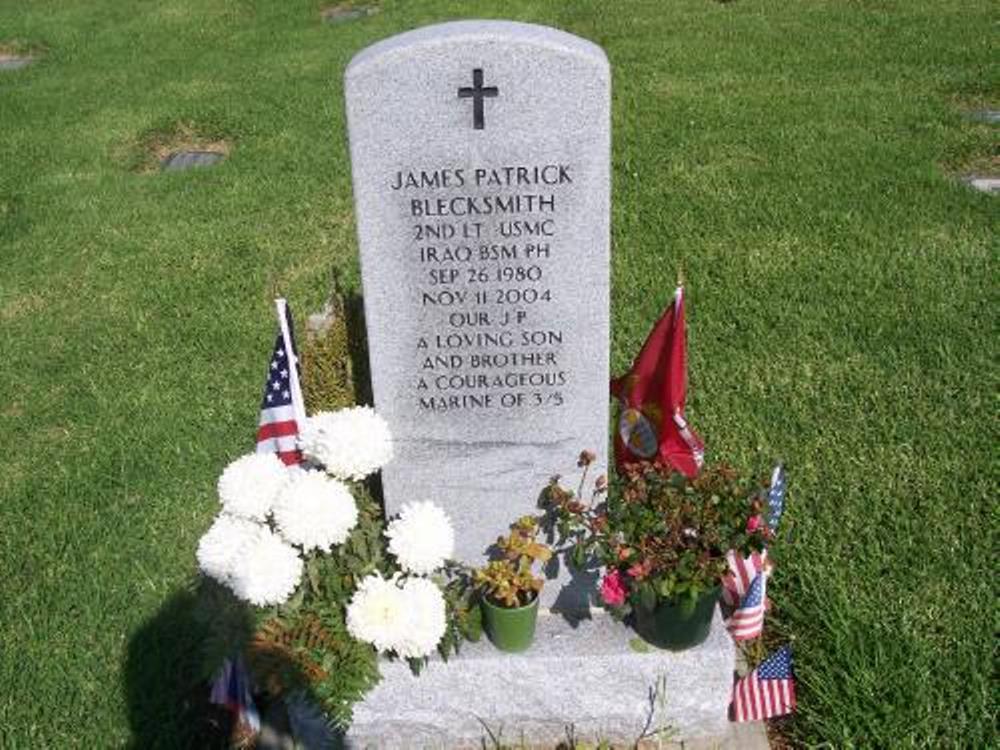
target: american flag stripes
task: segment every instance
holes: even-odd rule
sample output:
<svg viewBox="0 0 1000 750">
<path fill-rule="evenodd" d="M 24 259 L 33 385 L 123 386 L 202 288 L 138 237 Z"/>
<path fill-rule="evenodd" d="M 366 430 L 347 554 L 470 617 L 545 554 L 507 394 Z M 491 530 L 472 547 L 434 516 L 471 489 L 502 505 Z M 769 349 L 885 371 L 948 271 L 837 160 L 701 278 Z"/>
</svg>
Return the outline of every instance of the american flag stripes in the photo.
<svg viewBox="0 0 1000 750">
<path fill-rule="evenodd" d="M 752 583 L 767 566 L 767 551 L 753 552 L 750 556 L 744 557 L 738 555 L 734 550 L 730 550 L 726 557 L 729 569 L 722 581 L 722 600 L 728 607 L 737 607 L 749 590 Z"/>
<path fill-rule="evenodd" d="M 784 507 L 784 500 L 786 487 L 785 474 L 782 464 L 778 464 L 774 469 L 772 474 L 770 486 L 768 493 L 768 525 L 772 534 L 776 532 Z"/>
<path fill-rule="evenodd" d="M 295 445 L 300 425 L 304 424 L 305 412 L 299 380 L 298 360 L 295 348 L 291 313 L 284 299 L 277 299 L 276 304 L 280 329 L 269 364 L 262 402 L 257 437 L 257 453 L 275 453 L 287 465 L 301 463 L 301 454 Z"/>
<path fill-rule="evenodd" d="M 761 720 L 790 713 L 795 709 L 796 702 L 791 650 L 789 646 L 784 646 L 759 665 L 755 670 L 734 684 L 731 704 L 733 720 L 739 722 Z"/>
<path fill-rule="evenodd" d="M 251 693 L 249 676 L 241 658 L 238 657 L 234 660 L 227 659 L 212 686 L 210 696 L 210 702 L 226 707 L 233 714 L 236 732 L 257 733 L 261 728 L 260 718 Z"/>
<path fill-rule="evenodd" d="M 767 575 L 766 571 L 760 571 L 737 607 L 726 622 L 727 628 L 735 641 L 747 640 L 758 637 L 762 631 L 764 621 L 766 597 L 765 595 Z"/>
</svg>

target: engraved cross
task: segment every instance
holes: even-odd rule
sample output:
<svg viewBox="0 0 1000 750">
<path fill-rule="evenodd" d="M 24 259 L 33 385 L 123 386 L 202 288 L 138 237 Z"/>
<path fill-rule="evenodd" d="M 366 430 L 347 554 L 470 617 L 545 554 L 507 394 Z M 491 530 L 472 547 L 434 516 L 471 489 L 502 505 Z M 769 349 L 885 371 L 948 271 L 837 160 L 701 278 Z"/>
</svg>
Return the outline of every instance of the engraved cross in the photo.
<svg viewBox="0 0 1000 750">
<path fill-rule="evenodd" d="M 482 69 L 476 68 L 473 72 L 473 87 L 459 87 L 458 92 L 458 98 L 473 98 L 473 128 L 479 130 L 484 129 L 484 120 L 483 99 L 496 97 L 500 94 L 498 88 L 494 86 L 483 87 L 483 73 Z"/>
</svg>

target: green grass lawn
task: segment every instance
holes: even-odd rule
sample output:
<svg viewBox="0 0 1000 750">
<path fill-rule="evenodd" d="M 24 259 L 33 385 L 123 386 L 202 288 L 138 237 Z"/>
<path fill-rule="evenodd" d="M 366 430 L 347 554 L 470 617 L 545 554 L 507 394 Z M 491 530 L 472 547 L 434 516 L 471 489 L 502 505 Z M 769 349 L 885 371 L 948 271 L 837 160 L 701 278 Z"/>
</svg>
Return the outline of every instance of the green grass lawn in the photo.
<svg viewBox="0 0 1000 750">
<path fill-rule="evenodd" d="M 622 371 L 669 298 L 679 263 L 688 277 L 691 375 L 690 417 L 714 456 L 750 466 L 786 459 L 792 496 L 777 575 L 768 588 L 776 609 L 771 632 L 795 642 L 801 711 L 786 729 L 797 741 L 845 746 L 985 746 L 995 743 L 992 686 L 996 464 L 996 200 L 958 185 L 949 175 L 972 163 L 996 166 L 996 127 L 963 119 L 963 109 L 1000 106 L 1000 77 L 991 38 L 1000 14 L 988 0 L 735 0 L 663 0 L 631 3 L 518 1 L 504 4 L 504 17 L 555 25 L 603 45 L 613 67 L 613 364 Z M 196 726 L 188 716 L 201 632 L 188 613 L 194 546 L 216 511 L 213 484 L 224 462 L 250 448 L 273 321 L 270 299 L 281 290 L 301 313 L 320 309 L 334 269 L 357 288 L 358 278 L 341 82 L 349 57 L 377 39 L 423 24 L 458 18 L 497 16 L 500 3 L 386 1 L 379 15 L 334 27 L 318 23 L 318 2 L 230 0 L 5 0 L 0 6 L 0 44 L 26 45 L 42 55 L 32 67 L 0 75 L 0 371 L 6 390 L 0 409 L 0 567 L 0 747 L 184 747 Z M 172 174 L 147 172 L 149 148 L 186 136 L 229 143 L 230 158 L 214 169 Z"/>
</svg>

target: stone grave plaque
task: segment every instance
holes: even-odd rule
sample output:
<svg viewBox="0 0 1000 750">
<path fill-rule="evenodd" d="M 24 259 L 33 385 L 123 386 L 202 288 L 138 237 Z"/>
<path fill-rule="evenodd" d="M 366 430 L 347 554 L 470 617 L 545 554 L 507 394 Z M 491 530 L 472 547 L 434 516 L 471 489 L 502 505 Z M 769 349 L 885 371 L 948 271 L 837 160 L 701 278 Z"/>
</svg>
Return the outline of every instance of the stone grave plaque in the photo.
<svg viewBox="0 0 1000 750">
<path fill-rule="evenodd" d="M 977 176 L 970 176 L 966 181 L 971 187 L 981 192 L 993 195 L 1000 194 L 1000 178 Z"/>
<path fill-rule="evenodd" d="M 162 171 L 184 171 L 192 168 L 212 166 L 224 160 L 224 154 L 215 151 L 193 150 L 185 150 L 171 153 L 161 162 Z"/>
<path fill-rule="evenodd" d="M 18 70 L 26 67 L 33 62 L 33 58 L 14 55 L 0 54 L 0 70 Z"/>
<path fill-rule="evenodd" d="M 967 113 L 968 118 L 976 122 L 991 124 L 1000 124 L 1000 110 L 978 110 Z"/>
<path fill-rule="evenodd" d="M 591 477 L 605 470 L 608 427 L 610 72 L 603 50 L 586 40 L 546 27 L 499 21 L 468 21 L 426 27 L 382 41 L 358 53 L 345 72 L 345 90 L 374 404 L 393 429 L 397 458 L 382 471 L 387 513 L 392 515 L 407 501 L 432 500 L 446 509 L 455 524 L 458 557 L 475 563 L 513 520 L 536 509 L 538 495 L 552 474 L 576 472 L 575 459 L 583 448 L 598 453 Z M 558 579 L 547 582 L 542 604 L 569 611 L 585 607 L 594 579 L 572 581 L 563 563 Z"/>
<path fill-rule="evenodd" d="M 328 24 L 339 24 L 361 19 L 377 14 L 380 10 L 374 6 L 358 6 L 338 5 L 326 8 L 321 13 L 321 17 L 324 22 Z"/>
</svg>

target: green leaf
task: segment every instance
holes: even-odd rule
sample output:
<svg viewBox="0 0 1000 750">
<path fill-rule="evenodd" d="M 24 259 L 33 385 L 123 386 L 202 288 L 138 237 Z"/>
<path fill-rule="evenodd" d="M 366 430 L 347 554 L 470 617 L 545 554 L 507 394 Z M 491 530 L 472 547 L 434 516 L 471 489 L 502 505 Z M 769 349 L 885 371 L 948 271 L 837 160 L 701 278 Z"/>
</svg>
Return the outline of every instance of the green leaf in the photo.
<svg viewBox="0 0 1000 750">
<path fill-rule="evenodd" d="M 409 666 L 411 671 L 414 676 L 419 676 L 426 663 L 426 659 L 411 658 L 407 660 Z"/>
<path fill-rule="evenodd" d="M 640 603 L 644 609 L 651 610 L 656 607 L 657 599 L 656 591 L 651 584 L 644 583 L 640 586 L 639 591 Z"/>
<path fill-rule="evenodd" d="M 468 640 L 474 642 L 478 642 L 482 635 L 483 630 L 482 617 L 482 609 L 478 606 L 473 606 L 467 610 L 464 616 L 460 621 L 463 636 Z"/>
<path fill-rule="evenodd" d="M 685 616 L 692 614 L 698 601 L 698 596 L 692 592 L 687 592 L 689 593 L 679 599 L 679 605 L 681 613 Z"/>
<path fill-rule="evenodd" d="M 295 613 L 302 605 L 306 595 L 306 587 L 302 586 L 299 586 L 298 590 L 283 604 L 279 608 L 282 613 Z"/>
<path fill-rule="evenodd" d="M 653 651 L 652 647 L 642 639 L 637 637 L 629 640 L 629 646 L 632 651 L 639 653 L 649 653 Z"/>
<path fill-rule="evenodd" d="M 321 585 L 319 569 L 319 562 L 314 556 L 306 562 L 306 571 L 310 586 L 313 593 L 318 595 L 321 594 Z"/>
</svg>

